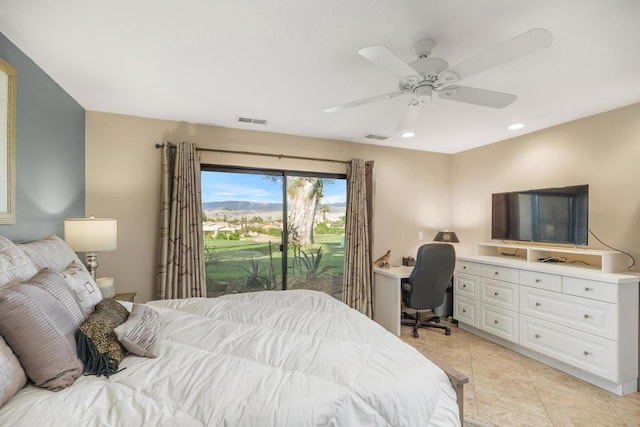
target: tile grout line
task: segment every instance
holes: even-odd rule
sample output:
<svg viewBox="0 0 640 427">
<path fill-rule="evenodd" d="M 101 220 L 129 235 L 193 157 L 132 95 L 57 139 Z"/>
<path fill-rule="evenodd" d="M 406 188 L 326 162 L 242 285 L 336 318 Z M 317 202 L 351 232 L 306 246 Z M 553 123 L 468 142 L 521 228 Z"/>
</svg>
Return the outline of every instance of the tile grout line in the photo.
<svg viewBox="0 0 640 427">
<path fill-rule="evenodd" d="M 551 425 L 555 426 L 556 425 L 553 420 L 549 412 L 547 405 L 540 394 L 540 393 L 532 375 L 530 369 L 526 364 L 521 361 L 522 364 L 533 387 L 536 392 L 537 397 L 541 403 L 545 411 L 546 417 L 551 424 Z"/>
<path fill-rule="evenodd" d="M 469 357 L 470 369 L 471 381 L 467 385 L 471 384 L 473 388 L 473 397 L 474 395 L 476 418 L 480 418 L 479 410 L 478 405 L 478 398 L 475 379 L 475 375 L 473 367 L 473 362 L 471 346 L 471 342 L 466 342 L 468 357 Z"/>
</svg>

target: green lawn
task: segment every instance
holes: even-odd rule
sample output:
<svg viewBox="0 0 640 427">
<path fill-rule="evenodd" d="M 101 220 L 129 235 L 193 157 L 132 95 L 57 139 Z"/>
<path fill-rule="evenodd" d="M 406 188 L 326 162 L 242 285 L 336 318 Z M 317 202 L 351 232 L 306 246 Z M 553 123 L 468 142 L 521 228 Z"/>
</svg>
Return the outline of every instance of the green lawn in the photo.
<svg viewBox="0 0 640 427">
<path fill-rule="evenodd" d="M 269 242 L 248 239 L 234 240 L 214 239 L 205 239 L 205 258 L 208 294 L 212 296 L 229 293 L 282 287 L 282 254 L 279 250 L 279 242 L 272 242 L 270 251 Z M 294 248 L 288 249 L 288 288 L 322 288 L 332 294 L 341 293 L 341 285 L 344 266 L 344 250 L 341 246 L 342 234 L 321 234 L 315 236 L 315 244 L 300 248 L 308 257 L 297 251 L 294 257 Z M 316 251 L 321 247 L 321 260 L 317 264 Z M 316 275 L 324 270 L 328 270 L 318 276 Z M 340 290 L 334 289 L 340 283 Z"/>
</svg>

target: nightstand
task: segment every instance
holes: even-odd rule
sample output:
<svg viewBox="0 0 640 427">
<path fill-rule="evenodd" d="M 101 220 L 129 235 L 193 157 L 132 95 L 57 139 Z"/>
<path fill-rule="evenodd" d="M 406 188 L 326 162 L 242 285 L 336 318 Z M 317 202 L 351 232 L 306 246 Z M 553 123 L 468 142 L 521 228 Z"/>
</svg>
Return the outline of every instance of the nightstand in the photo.
<svg viewBox="0 0 640 427">
<path fill-rule="evenodd" d="M 116 293 L 116 294 L 113 298 L 116 300 L 132 302 L 133 304 L 136 293 L 137 292 L 126 292 L 124 293 Z"/>
</svg>

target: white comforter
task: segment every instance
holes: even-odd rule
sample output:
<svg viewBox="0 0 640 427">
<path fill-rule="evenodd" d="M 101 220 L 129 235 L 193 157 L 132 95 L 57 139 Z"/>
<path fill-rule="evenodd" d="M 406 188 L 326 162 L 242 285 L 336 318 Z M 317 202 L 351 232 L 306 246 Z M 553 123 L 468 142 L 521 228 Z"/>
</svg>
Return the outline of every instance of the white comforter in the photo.
<svg viewBox="0 0 640 427">
<path fill-rule="evenodd" d="M 5 426 L 203 426 L 459 426 L 456 396 L 444 372 L 414 349 L 359 313 L 331 297 L 315 291 L 279 291 L 231 295 L 219 298 L 158 301 L 150 303 L 169 321 L 156 359 L 127 356 L 120 366 L 127 368 L 109 378 L 90 376 L 81 377 L 73 386 L 57 393 L 27 386 L 0 409 L 0 425 Z"/>
</svg>

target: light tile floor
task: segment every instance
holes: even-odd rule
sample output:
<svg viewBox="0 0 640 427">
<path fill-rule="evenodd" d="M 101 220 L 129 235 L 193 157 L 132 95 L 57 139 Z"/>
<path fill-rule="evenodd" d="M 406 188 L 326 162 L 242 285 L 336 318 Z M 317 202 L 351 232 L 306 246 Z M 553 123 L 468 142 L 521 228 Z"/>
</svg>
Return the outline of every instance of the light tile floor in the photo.
<svg viewBox="0 0 640 427">
<path fill-rule="evenodd" d="M 418 339 L 411 338 L 411 327 L 403 326 L 401 339 L 427 356 L 434 355 L 469 377 L 469 382 L 464 389 L 464 404 L 465 418 L 492 426 L 640 426 L 640 392 L 620 397 L 562 372 L 448 324 L 452 329 L 452 336 L 445 336 L 442 330 L 420 329 Z"/>
</svg>

